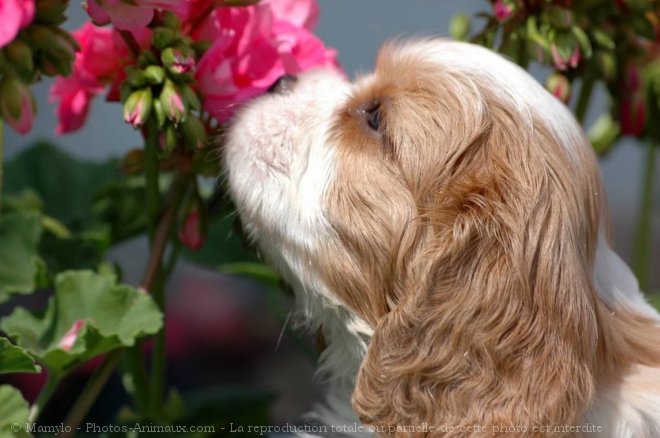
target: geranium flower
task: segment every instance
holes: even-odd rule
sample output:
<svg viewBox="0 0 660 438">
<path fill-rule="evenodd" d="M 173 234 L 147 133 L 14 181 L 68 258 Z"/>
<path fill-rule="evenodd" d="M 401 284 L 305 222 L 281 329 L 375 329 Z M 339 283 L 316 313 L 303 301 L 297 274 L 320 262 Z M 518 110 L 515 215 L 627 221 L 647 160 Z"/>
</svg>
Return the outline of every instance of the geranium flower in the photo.
<svg viewBox="0 0 660 438">
<path fill-rule="evenodd" d="M 34 0 L 2 0 L 0 3 L 0 48 L 1 48 L 13 41 L 20 29 L 26 27 L 33 21 L 35 13 L 35 4 Z"/>
<path fill-rule="evenodd" d="M 87 12 L 95 23 L 101 25 L 112 23 L 116 29 L 133 31 L 141 29 L 147 26 L 153 18 L 154 13 L 154 9 L 160 9 L 176 11 L 184 10 L 187 8 L 186 1 L 178 0 L 136 0 L 129 2 L 122 0 L 87 0 L 84 7 Z"/>
<path fill-rule="evenodd" d="M 88 114 L 90 101 L 98 94 L 103 92 L 109 84 L 113 84 L 107 100 L 118 100 L 118 88 L 125 75 L 123 70 L 125 66 L 132 62 L 132 56 L 122 40 L 117 36 L 116 32 L 109 28 L 100 28 L 90 23 L 86 23 L 72 34 L 80 45 L 80 51 L 76 53 L 72 74 L 67 77 L 58 77 L 50 91 L 50 101 L 57 102 L 56 113 L 59 122 L 56 129 L 58 133 L 65 133 L 74 131 L 80 128 L 84 123 Z M 141 46 L 148 45 L 149 33 L 146 29 L 135 33 L 136 39 Z"/>
<path fill-rule="evenodd" d="M 200 25 L 199 36 L 214 41 L 213 45 L 199 61 L 197 74 L 198 88 L 202 95 L 205 109 L 221 122 L 227 120 L 241 103 L 263 92 L 278 78 L 285 74 L 298 74 L 309 69 L 319 67 L 338 68 L 335 51 L 325 47 L 323 43 L 306 28 L 300 26 L 313 23 L 318 12 L 315 1 L 300 0 L 295 7 L 271 7 L 277 2 L 263 2 L 257 5 L 243 8 L 226 8 L 215 10 L 208 20 Z M 291 17 L 284 14 L 287 10 L 296 12 Z M 288 4 L 293 2 L 283 1 Z"/>
</svg>

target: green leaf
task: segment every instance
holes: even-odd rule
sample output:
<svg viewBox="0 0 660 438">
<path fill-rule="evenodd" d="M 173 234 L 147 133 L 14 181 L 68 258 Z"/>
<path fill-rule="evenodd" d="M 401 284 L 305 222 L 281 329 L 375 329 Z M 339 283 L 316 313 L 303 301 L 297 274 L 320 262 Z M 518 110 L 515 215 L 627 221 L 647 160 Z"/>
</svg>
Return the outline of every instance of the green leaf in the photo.
<svg viewBox="0 0 660 438">
<path fill-rule="evenodd" d="M 17 389 L 8 385 L 2 385 L 0 388 L 0 438 L 21 437 L 29 437 L 33 436 L 24 430 L 28 422 L 29 410 L 28 404 Z"/>
<path fill-rule="evenodd" d="M 39 142 L 6 163 L 5 174 L 5 189 L 7 194 L 15 195 L 28 190 L 36 192 L 43 202 L 45 212 L 74 230 L 79 230 L 94 219 L 90 207 L 95 194 L 104 186 L 118 177 L 118 164 L 115 160 L 102 163 L 89 162 L 76 159 L 45 142 Z"/>
<path fill-rule="evenodd" d="M 41 367 L 35 364 L 33 357 L 24 349 L 11 344 L 8 338 L 0 337 L 0 374 L 7 373 L 25 372 L 30 373 L 37 373 L 41 372 Z"/>
<path fill-rule="evenodd" d="M 36 277 L 39 271 L 40 261 L 37 250 L 42 231 L 40 215 L 34 212 L 27 213 L 14 213 L 3 215 L 0 219 L 0 302 L 6 301 L 13 294 L 19 293 L 24 294 L 33 292 L 36 287 Z"/>
<path fill-rule="evenodd" d="M 17 345 L 23 347 L 36 357 L 56 375 L 61 375 L 79 364 L 99 355 L 119 347 L 133 346 L 138 338 L 156 333 L 162 328 L 162 314 L 150 297 L 127 285 L 117 285 L 114 276 L 101 275 L 88 271 L 66 271 L 55 278 L 55 292 L 43 315 L 34 315 L 22 308 L 18 308 L 0 323 L 0 328 L 16 340 Z"/>
<path fill-rule="evenodd" d="M 147 217 L 144 202 L 146 195 L 144 177 L 131 177 L 110 183 L 99 192 L 94 200 L 93 209 L 97 217 L 110 226 L 111 232 L 111 242 L 116 243 L 134 237 L 145 232 L 147 227 Z"/>
<path fill-rule="evenodd" d="M 264 264 L 253 262 L 238 262 L 221 265 L 219 269 L 220 272 L 227 275 L 236 275 L 250 278 L 256 281 L 266 287 L 273 288 L 279 287 L 280 283 L 280 277 L 272 268 Z"/>
</svg>

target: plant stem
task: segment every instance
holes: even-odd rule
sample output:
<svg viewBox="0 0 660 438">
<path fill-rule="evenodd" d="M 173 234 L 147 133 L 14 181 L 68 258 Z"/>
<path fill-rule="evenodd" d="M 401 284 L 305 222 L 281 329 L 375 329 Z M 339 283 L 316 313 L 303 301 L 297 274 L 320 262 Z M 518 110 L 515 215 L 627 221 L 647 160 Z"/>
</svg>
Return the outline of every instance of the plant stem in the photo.
<svg viewBox="0 0 660 438">
<path fill-rule="evenodd" d="M 186 187 L 190 182 L 190 176 L 186 174 L 180 174 L 175 179 L 170 190 L 167 204 L 159 225 L 156 231 L 153 245 L 151 249 L 144 278 L 140 287 L 147 291 L 154 289 L 158 280 L 158 273 L 170 235 L 174 225 L 177 210 Z M 76 402 L 71 409 L 65 421 L 65 430 L 70 430 L 62 435 L 66 437 L 72 437 L 74 433 L 115 368 L 124 350 L 120 349 L 109 353 L 104 362 L 90 379 L 88 383 Z"/>
<path fill-rule="evenodd" d="M 594 77 L 587 76 L 589 77 L 584 78 L 582 84 L 575 111 L 575 115 L 580 125 L 584 124 L 587 112 L 591 99 L 592 93 L 595 83 Z"/>
<path fill-rule="evenodd" d="M 147 134 L 145 148 L 145 163 L 144 165 L 146 194 L 145 205 L 147 216 L 149 242 L 151 248 L 154 243 L 155 232 L 158 226 L 158 220 L 160 205 L 159 173 L 158 144 L 158 132 L 157 127 L 154 121 L 150 121 L 147 127 Z"/>
<path fill-rule="evenodd" d="M 158 258 L 153 258 L 153 262 L 148 265 L 143 284 L 153 284 L 151 290 L 155 301 L 165 316 L 166 312 L 165 285 L 179 252 L 174 247 L 167 267 L 163 269 L 162 262 L 167 244 L 173 231 L 176 216 L 180 202 L 191 180 L 188 174 L 180 174 L 173 180 L 168 201 L 168 206 L 155 233 L 155 239 L 152 248 L 152 254 L 157 254 Z M 151 387 L 149 411 L 153 418 L 158 418 L 160 412 L 165 391 L 166 358 L 166 319 L 163 329 L 155 335 L 152 360 Z"/>
<path fill-rule="evenodd" d="M 130 32 L 125 30 L 119 30 L 119 34 L 127 46 L 134 56 L 138 56 L 140 52 L 140 47 L 136 40 Z"/>
<path fill-rule="evenodd" d="M 4 174 L 4 122 L 2 118 L 0 118 L 0 210 L 1 212 L 2 202 L 3 182 Z"/>
<path fill-rule="evenodd" d="M 30 409 L 28 420 L 29 423 L 32 423 L 36 421 L 53 394 L 59 383 L 60 378 L 55 378 L 49 374 L 36 400 Z"/>
<path fill-rule="evenodd" d="M 647 147 L 647 153 L 643 179 L 643 184 L 640 209 L 636 234 L 634 250 L 634 264 L 635 272 L 642 290 L 647 290 L 648 286 L 652 236 L 652 227 L 651 218 L 653 206 L 653 194 L 655 175 L 656 145 L 653 141 L 649 141 Z"/>
<path fill-rule="evenodd" d="M 147 370 L 144 361 L 143 350 L 144 342 L 137 341 L 135 346 L 128 348 L 126 352 L 126 366 L 132 378 L 134 387 L 135 397 L 135 404 L 141 414 L 145 413 L 149 405 L 149 390 Z"/>
<path fill-rule="evenodd" d="M 101 365 L 89 379 L 82 392 L 70 410 L 64 422 L 64 431 L 61 437 L 68 438 L 73 437 L 78 427 L 102 390 L 120 359 L 124 351 L 123 349 L 118 349 L 109 353 Z"/>
</svg>

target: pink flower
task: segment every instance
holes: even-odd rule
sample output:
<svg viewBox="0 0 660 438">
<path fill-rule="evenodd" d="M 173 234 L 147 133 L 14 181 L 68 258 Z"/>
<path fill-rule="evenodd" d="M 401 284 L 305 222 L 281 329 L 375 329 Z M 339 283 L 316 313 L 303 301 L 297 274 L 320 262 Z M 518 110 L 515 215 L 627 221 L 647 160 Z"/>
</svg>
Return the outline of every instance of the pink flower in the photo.
<svg viewBox="0 0 660 438">
<path fill-rule="evenodd" d="M 493 5 L 493 9 L 495 16 L 498 21 L 504 21 L 508 19 L 513 13 L 513 7 L 509 4 L 506 3 L 502 0 L 496 0 Z"/>
<path fill-rule="evenodd" d="M 63 335 L 58 344 L 58 347 L 65 351 L 70 351 L 74 345 L 77 339 L 80 332 L 84 326 L 85 322 L 84 320 L 76 320 L 72 325 L 70 329 Z"/>
<path fill-rule="evenodd" d="M 280 8 L 276 15 L 270 1 L 246 8 L 222 8 L 215 10 L 208 20 L 199 26 L 198 37 L 213 40 L 214 44 L 199 61 L 196 77 L 206 110 L 221 122 L 226 121 L 236 109 L 237 105 L 263 92 L 284 73 L 297 74 L 316 67 L 338 68 L 335 51 L 325 47 L 323 43 L 308 30 L 297 23 L 310 23 L 314 21 L 316 2 L 301 1 L 301 7 L 307 4 L 307 13 L 300 13 L 295 5 L 290 5 L 288 10 L 297 11 L 291 18 L 281 14 L 288 8 Z"/>
<path fill-rule="evenodd" d="M 152 20 L 154 13 L 154 9 L 162 9 L 176 11 L 185 10 L 187 1 L 177 0 L 135 0 L 130 2 L 123 0 L 87 0 L 84 7 L 87 12 L 96 24 L 103 25 L 112 22 L 115 28 L 122 30 L 138 30 L 147 26 Z"/>
<path fill-rule="evenodd" d="M 67 77 L 58 77 L 50 91 L 50 101 L 57 102 L 56 113 L 59 122 L 56 129 L 57 133 L 66 133 L 74 131 L 82 127 L 88 114 L 90 101 L 98 94 L 103 92 L 109 83 L 113 85 L 108 96 L 109 100 L 118 100 L 118 87 L 124 76 L 123 68 L 132 61 L 130 52 L 113 30 L 95 26 L 90 23 L 86 23 L 72 34 L 82 49 L 76 53 L 72 74 Z M 145 32 L 135 33 L 136 39 L 141 46 L 147 44 L 149 37 Z"/>
<path fill-rule="evenodd" d="M 304 28 L 311 31 L 317 24 L 319 17 L 320 10 L 316 0 L 271 0 L 267 2 L 270 6 L 277 21 L 285 21 L 290 23 L 295 26 Z"/>
<path fill-rule="evenodd" d="M 199 210 L 193 210 L 188 213 L 183 224 L 178 233 L 180 241 L 187 247 L 193 250 L 199 250 L 203 245 L 205 240 L 202 231 L 201 218 Z"/>
<path fill-rule="evenodd" d="M 34 0 L 2 0 L 0 3 L 0 48 L 10 43 L 18 34 L 19 30 L 27 26 L 33 21 L 35 13 L 35 4 Z"/>
</svg>

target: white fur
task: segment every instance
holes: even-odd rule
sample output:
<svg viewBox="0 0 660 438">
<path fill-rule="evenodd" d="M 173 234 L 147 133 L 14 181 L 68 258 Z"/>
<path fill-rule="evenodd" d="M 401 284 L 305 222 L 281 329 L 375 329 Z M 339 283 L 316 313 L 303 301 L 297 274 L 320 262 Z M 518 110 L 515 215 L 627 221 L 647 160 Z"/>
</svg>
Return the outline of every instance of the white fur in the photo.
<svg viewBox="0 0 660 438">
<path fill-rule="evenodd" d="M 264 96 L 256 100 L 240 113 L 229 134 L 226 149 L 226 162 L 231 192 L 239 210 L 246 231 L 256 240 L 267 259 L 276 266 L 295 290 L 302 314 L 314 329 L 322 326 L 328 347 L 322 354 L 320 371 L 333 382 L 325 406 L 318 408 L 312 417 L 329 424 L 352 424 L 356 419 L 350 405 L 350 398 L 356 374 L 365 354 L 373 328 L 347 310 L 323 281 L 316 277 L 310 268 L 309 257 L 321 248 L 323 240 L 335 237 L 324 215 L 323 196 L 335 173 L 336 157 L 326 138 L 333 111 L 343 104 L 352 86 L 335 73 L 318 71 L 302 76 L 291 94 L 284 96 Z M 491 51 L 469 44 L 438 40 L 423 40 L 408 46 L 401 56 L 421 57 L 465 77 L 478 76 L 493 84 L 493 90 L 520 112 L 528 128 L 533 128 L 533 115 L 544 120 L 575 162 L 576 169 L 580 169 L 578 147 L 585 147 L 584 134 L 568 110 L 519 67 Z M 638 366 L 619 385 L 600 389 L 597 399 L 585 415 L 585 421 L 605 426 L 604 432 L 592 436 L 617 438 L 634 437 L 660 437 L 660 384 L 647 388 L 644 379 L 660 382 L 660 370 Z M 630 270 L 612 250 L 601 234 L 599 240 L 593 279 L 599 294 L 609 305 L 627 308 L 660 322 L 658 314 L 644 299 Z M 465 102 L 477 107 L 480 102 Z"/>
</svg>

